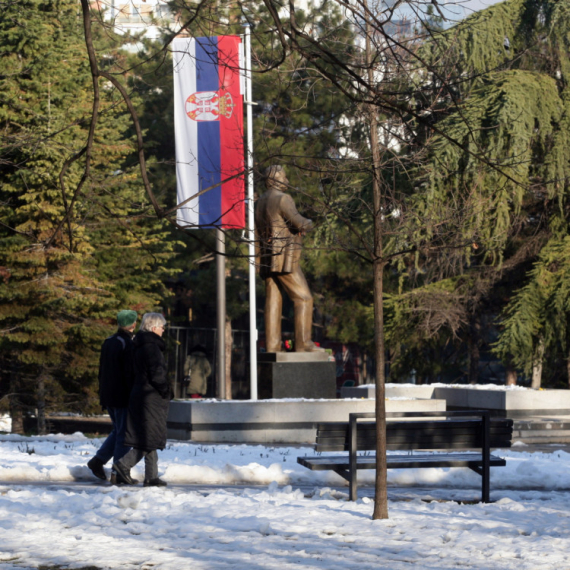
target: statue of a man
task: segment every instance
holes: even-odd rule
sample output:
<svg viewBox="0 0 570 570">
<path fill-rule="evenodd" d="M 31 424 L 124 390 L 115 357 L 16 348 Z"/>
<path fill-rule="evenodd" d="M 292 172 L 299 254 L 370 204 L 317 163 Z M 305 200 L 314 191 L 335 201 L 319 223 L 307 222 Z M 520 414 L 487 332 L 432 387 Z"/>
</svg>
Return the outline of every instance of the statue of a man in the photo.
<svg viewBox="0 0 570 570">
<path fill-rule="evenodd" d="M 290 297 L 294 304 L 294 321 L 295 337 L 294 348 L 296 352 L 311 352 L 324 350 L 315 345 L 311 339 L 313 308 L 313 298 L 299 263 L 302 245 L 302 236 L 314 227 L 312 221 L 299 214 L 291 196 L 285 193 L 288 183 L 284 169 L 280 166 L 270 166 L 264 173 L 267 191 L 258 199 L 255 210 L 255 223 L 259 241 L 260 255 L 260 274 L 265 282 L 266 292 L 265 315 L 266 346 L 267 352 L 281 352 L 282 289 Z"/>
</svg>

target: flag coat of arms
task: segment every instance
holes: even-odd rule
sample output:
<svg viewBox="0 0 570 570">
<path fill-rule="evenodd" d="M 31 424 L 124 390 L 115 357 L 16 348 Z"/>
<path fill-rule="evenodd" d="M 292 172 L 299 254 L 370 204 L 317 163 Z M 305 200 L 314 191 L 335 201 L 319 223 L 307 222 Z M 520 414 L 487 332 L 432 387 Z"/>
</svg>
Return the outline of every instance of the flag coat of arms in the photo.
<svg viewBox="0 0 570 570">
<path fill-rule="evenodd" d="M 178 38 L 173 41 L 175 140 L 176 144 L 178 223 L 184 226 L 235 228 L 245 228 L 245 196 L 243 118 L 243 88 L 241 39 L 237 35 L 199 38 Z"/>
</svg>

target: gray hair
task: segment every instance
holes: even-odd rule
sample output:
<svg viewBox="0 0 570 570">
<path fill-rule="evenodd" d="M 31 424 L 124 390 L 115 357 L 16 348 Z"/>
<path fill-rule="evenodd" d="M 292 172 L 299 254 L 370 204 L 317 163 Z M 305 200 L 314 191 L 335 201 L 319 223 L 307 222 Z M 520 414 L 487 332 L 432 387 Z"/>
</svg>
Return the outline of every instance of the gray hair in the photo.
<svg viewBox="0 0 570 570">
<path fill-rule="evenodd" d="M 145 313 L 143 317 L 141 322 L 140 331 L 152 331 L 153 328 L 166 325 L 166 319 L 162 314 L 158 313 Z"/>
</svg>

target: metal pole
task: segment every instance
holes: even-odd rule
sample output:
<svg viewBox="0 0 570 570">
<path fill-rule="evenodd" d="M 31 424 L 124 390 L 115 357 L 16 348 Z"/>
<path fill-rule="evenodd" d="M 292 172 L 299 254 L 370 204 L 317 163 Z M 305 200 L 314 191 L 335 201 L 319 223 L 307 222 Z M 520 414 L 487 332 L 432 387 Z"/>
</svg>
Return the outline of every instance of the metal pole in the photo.
<svg viewBox="0 0 570 570">
<path fill-rule="evenodd" d="M 488 410 L 482 412 L 482 481 L 482 503 L 490 503 L 490 414 Z"/>
<path fill-rule="evenodd" d="M 350 475 L 349 486 L 349 498 L 352 502 L 357 500 L 358 487 L 357 474 L 357 415 L 352 413 L 349 416 L 349 471 Z"/>
<path fill-rule="evenodd" d="M 256 306 L 255 261 L 254 199 L 253 168 L 253 135 L 252 112 L 252 92 L 251 69 L 251 45 L 250 26 L 246 23 L 245 28 L 245 73 L 246 95 L 247 133 L 247 196 L 248 230 L 249 286 L 249 298 L 250 346 L 250 397 L 252 401 L 258 399 L 257 382 L 257 339 Z"/>
<path fill-rule="evenodd" d="M 179 341 L 180 329 L 176 329 L 176 342 L 175 361 L 175 365 L 174 369 L 175 373 L 174 389 L 174 393 L 175 397 L 183 397 L 183 394 L 178 392 L 179 378 L 179 370 L 180 366 L 179 351 L 180 344 Z"/>
<path fill-rule="evenodd" d="M 225 399 L 225 332 L 226 310 L 226 295 L 225 272 L 225 236 L 224 231 L 220 228 L 216 228 L 216 273 L 217 295 L 217 361 L 218 389 L 218 398 Z"/>
</svg>

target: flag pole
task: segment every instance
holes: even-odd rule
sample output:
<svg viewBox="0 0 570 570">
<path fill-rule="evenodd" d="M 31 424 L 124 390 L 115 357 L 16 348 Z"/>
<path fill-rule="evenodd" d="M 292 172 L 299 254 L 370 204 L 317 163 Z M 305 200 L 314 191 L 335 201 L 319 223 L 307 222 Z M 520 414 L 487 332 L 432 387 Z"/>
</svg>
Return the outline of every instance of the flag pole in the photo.
<svg viewBox="0 0 570 570">
<path fill-rule="evenodd" d="M 250 345 L 250 397 L 253 401 L 258 399 L 257 372 L 257 336 L 256 307 L 255 242 L 254 215 L 253 155 L 253 144 L 252 97 L 251 62 L 251 39 L 250 24 L 244 24 L 245 30 L 245 75 L 246 95 L 245 99 L 247 122 L 247 202 L 248 224 L 248 249 L 249 271 Z"/>
<path fill-rule="evenodd" d="M 218 387 L 218 398 L 223 400 L 226 396 L 226 377 L 225 354 L 225 332 L 226 310 L 225 254 L 225 235 L 221 227 L 215 229 L 216 235 L 216 267 L 217 299 L 217 365 Z"/>
</svg>

